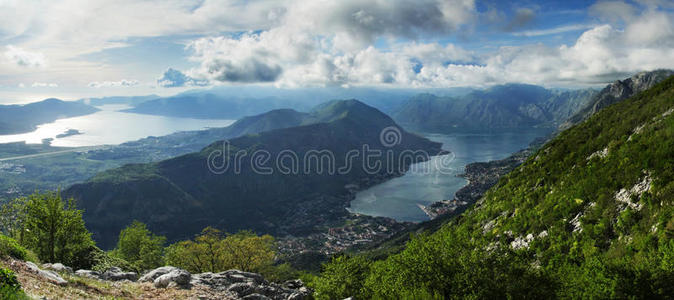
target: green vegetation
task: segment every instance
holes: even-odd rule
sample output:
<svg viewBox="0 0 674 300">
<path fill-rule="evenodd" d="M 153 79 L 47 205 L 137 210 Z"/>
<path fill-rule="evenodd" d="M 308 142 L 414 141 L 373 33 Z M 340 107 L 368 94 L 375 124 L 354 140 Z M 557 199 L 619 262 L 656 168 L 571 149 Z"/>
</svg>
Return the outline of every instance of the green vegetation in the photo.
<svg viewBox="0 0 674 300">
<path fill-rule="evenodd" d="M 674 158 L 674 78 L 670 78 L 649 90 L 629 99 L 606 108 L 586 121 L 562 133 L 539 150 L 524 164 L 503 178 L 474 207 L 433 234 L 414 236 L 402 251 L 376 261 L 365 255 L 336 259 L 324 267 L 324 272 L 313 283 L 318 298 L 355 296 L 359 298 L 597 298 L 667 298 L 674 294 Z"/>
<path fill-rule="evenodd" d="M 259 236 L 247 231 L 225 236 L 218 230 L 208 226 L 193 240 L 183 241 L 170 245 L 166 250 L 166 261 L 168 265 L 180 267 L 195 273 L 224 271 L 230 269 L 237 269 L 254 272 L 259 272 L 272 265 L 275 256 L 274 245 L 274 239 L 268 235 Z"/>
<path fill-rule="evenodd" d="M 87 256 L 90 248 L 94 245 L 82 219 L 82 211 L 77 209 L 73 199 L 63 200 L 58 192 L 39 193 L 37 192 L 27 197 L 18 198 L 4 205 L 2 209 L 3 232 L 17 240 L 19 244 L 34 251 L 43 262 L 60 262 L 76 268 L 86 266 L 87 262 L 82 258 Z M 23 258 L 26 259 L 26 254 L 22 254 Z"/>
<path fill-rule="evenodd" d="M 30 299 L 23 292 L 14 272 L 8 269 L 0 268 L 0 299 L 10 300 L 19 299 Z"/>
<path fill-rule="evenodd" d="M 165 237 L 152 234 L 142 222 L 134 221 L 126 228 L 120 232 L 117 247 L 112 251 L 111 255 L 122 259 L 130 263 L 135 266 L 140 270 L 146 270 L 156 268 L 163 265 L 163 246 L 166 241 Z"/>
</svg>

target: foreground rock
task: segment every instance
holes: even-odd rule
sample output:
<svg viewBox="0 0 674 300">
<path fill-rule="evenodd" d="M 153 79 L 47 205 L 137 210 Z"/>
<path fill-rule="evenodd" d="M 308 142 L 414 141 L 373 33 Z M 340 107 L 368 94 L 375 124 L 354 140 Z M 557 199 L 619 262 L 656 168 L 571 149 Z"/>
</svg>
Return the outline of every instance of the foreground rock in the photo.
<svg viewBox="0 0 674 300">
<path fill-rule="evenodd" d="M 158 288 L 174 287 L 185 288 L 190 288 L 191 274 L 185 270 L 181 269 L 175 269 L 170 272 L 160 276 L 153 281 L 153 285 Z"/>
<path fill-rule="evenodd" d="M 240 271 L 238 270 L 229 270 L 218 273 L 206 273 L 196 274 L 192 276 L 191 284 L 196 285 L 205 285 L 216 290 L 226 290 L 243 299 L 308 299 L 312 292 L 299 280 L 290 281 L 282 285 L 266 281 L 260 274 Z"/>
<path fill-rule="evenodd" d="M 80 269 L 75 272 L 76 275 L 81 277 L 85 277 L 95 279 L 101 279 L 101 273 L 96 271 Z"/>
<path fill-rule="evenodd" d="M 101 275 L 101 279 L 111 281 L 119 281 L 123 280 L 136 281 L 137 279 L 137 273 L 133 272 L 124 272 L 121 268 L 117 267 L 113 267 L 108 269 Z"/>
<path fill-rule="evenodd" d="M 60 275 L 53 271 L 47 270 L 43 270 L 35 264 L 31 262 L 16 262 L 17 264 L 21 264 L 30 272 L 35 274 L 39 276 L 45 280 L 58 285 L 65 286 L 68 282 L 61 277 Z"/>
<path fill-rule="evenodd" d="M 101 273 L 97 271 L 89 270 L 77 270 L 75 273 L 77 276 L 90 278 L 95 279 L 111 281 L 123 281 L 121 280 L 136 281 L 137 279 L 137 273 L 133 272 L 124 272 L 121 268 L 117 267 L 112 267 Z"/>
<path fill-rule="evenodd" d="M 207 288 L 211 290 L 222 292 L 227 292 L 238 298 L 247 299 L 308 299 L 312 292 L 299 280 L 288 281 L 283 284 L 279 284 L 266 281 L 260 274 L 235 270 L 230 270 L 218 273 L 206 272 L 208 273 L 192 274 L 182 269 L 169 266 L 165 266 L 150 271 L 141 277 L 138 282 L 152 282 L 156 288 L 170 288 L 174 287 L 186 289 L 194 287 Z"/>
<path fill-rule="evenodd" d="M 50 270 L 58 272 L 67 273 L 73 273 L 73 269 L 60 263 L 56 263 L 52 264 L 48 263 L 46 263 L 42 265 L 42 267 L 43 269 Z"/>
</svg>

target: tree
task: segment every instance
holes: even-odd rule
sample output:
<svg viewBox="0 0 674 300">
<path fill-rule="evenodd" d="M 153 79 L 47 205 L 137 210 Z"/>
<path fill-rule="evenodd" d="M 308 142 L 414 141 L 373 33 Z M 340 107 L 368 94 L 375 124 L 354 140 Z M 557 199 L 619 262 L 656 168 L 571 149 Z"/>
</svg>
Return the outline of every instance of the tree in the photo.
<svg viewBox="0 0 674 300">
<path fill-rule="evenodd" d="M 216 229 L 208 226 L 192 241 L 183 241 L 167 246 L 165 259 L 168 264 L 186 269 L 189 271 L 198 273 L 205 272 L 218 272 L 234 268 L 246 271 L 258 272 L 272 264 L 275 256 L 273 237 L 266 235 L 260 236 L 248 231 L 244 231 L 226 236 Z"/>
<path fill-rule="evenodd" d="M 163 253 L 163 248 L 166 238 L 162 236 L 158 236 L 149 231 L 144 223 L 134 220 L 131 224 L 120 232 L 117 247 L 112 251 L 113 256 L 124 259 L 138 268 L 144 270 L 160 267 L 163 263 L 162 257 Z"/>
<path fill-rule="evenodd" d="M 77 210 L 75 200 L 71 198 L 66 200 L 62 199 L 59 192 L 51 192 L 41 193 L 37 192 L 29 196 L 16 199 L 3 206 L 2 215 L 4 231 L 18 240 L 20 244 L 36 252 L 40 259 L 47 262 L 60 262 L 75 267 L 83 267 L 80 259 L 87 250 L 94 244 L 82 218 L 82 210 Z"/>
</svg>

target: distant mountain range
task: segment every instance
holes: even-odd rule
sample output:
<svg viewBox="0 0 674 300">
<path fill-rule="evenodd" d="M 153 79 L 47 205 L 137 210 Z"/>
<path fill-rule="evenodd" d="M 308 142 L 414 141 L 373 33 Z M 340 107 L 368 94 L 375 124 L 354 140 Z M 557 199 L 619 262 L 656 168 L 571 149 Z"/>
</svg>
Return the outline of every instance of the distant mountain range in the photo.
<svg viewBox="0 0 674 300">
<path fill-rule="evenodd" d="M 4 135 L 9 134 L 15 134 L 29 132 L 35 130 L 38 125 L 52 122 L 58 119 L 86 115 L 98 111 L 97 108 L 78 102 L 69 102 L 57 99 L 51 98 L 41 101 L 23 105 L 0 105 L 0 134 Z"/>
<path fill-rule="evenodd" d="M 148 95 L 144 96 L 114 96 L 98 98 L 86 98 L 78 100 L 78 102 L 94 106 L 108 105 L 115 104 L 122 104 L 134 106 L 138 105 L 143 102 L 160 98 L 160 96 L 156 95 Z"/>
<path fill-rule="evenodd" d="M 300 111 L 307 111 L 316 105 L 335 99 L 347 99 L 354 98 L 359 99 L 366 104 L 374 107 L 385 113 L 390 114 L 409 98 L 419 93 L 420 89 L 383 89 L 354 87 L 350 88 L 313 88 L 291 89 L 279 89 L 271 87 L 216 87 L 206 90 L 194 90 L 185 92 L 169 97 L 164 97 L 133 103 L 135 107 L 126 111 L 137 113 L 168 116 L 181 117 L 215 119 L 238 119 L 242 117 L 258 114 L 275 109 L 294 109 Z M 442 95 L 462 95 L 472 90 L 467 88 L 452 88 L 450 89 L 424 89 L 420 90 Z"/>
<path fill-rule="evenodd" d="M 394 119 L 402 125 L 417 130 L 435 132 L 444 132 L 451 131 L 508 129 L 538 127 L 554 127 L 565 120 L 587 104 L 597 92 L 591 89 L 568 91 L 549 90 L 538 86 L 519 84 L 508 84 L 493 87 L 483 91 L 474 91 L 460 97 L 441 97 L 430 94 L 421 94 L 411 98 L 400 107 L 394 114 Z"/>
<path fill-rule="evenodd" d="M 198 152 L 154 163 L 129 165 L 103 172 L 84 183 L 74 185 L 65 191 L 65 195 L 75 197 L 85 211 L 84 219 L 101 247 L 108 248 L 112 246 L 120 230 L 134 219 L 147 223 L 152 230 L 173 240 L 188 238 L 210 224 L 228 232 L 246 229 L 277 234 L 299 234 L 312 231 L 315 226 L 347 214 L 345 208 L 356 189 L 363 188 L 400 173 L 394 170 L 405 169 L 411 162 L 423 160 L 418 157 L 408 161 L 391 160 L 391 169 L 380 169 L 375 172 L 366 172 L 363 155 L 347 158 L 347 152 L 362 149 L 363 145 L 369 145 L 371 151 L 391 150 L 396 159 L 405 150 L 422 150 L 432 155 L 440 153 L 442 145 L 406 132 L 385 114 L 356 100 L 330 101 L 317 107 L 309 113 L 301 113 L 290 110 L 277 110 L 255 117 L 245 118 L 227 128 L 238 133 L 253 133 L 229 140 L 231 154 L 223 157 L 221 163 L 228 162 L 232 167 L 237 159 L 241 168 L 238 174 L 232 170 L 219 175 L 210 171 L 207 164 L 210 155 L 223 150 L 223 142 L 216 142 Z M 297 166 L 299 171 L 309 167 L 312 172 L 282 173 L 277 169 L 272 175 L 259 174 L 251 165 L 252 153 L 258 150 L 267 151 L 272 158 L 269 167 L 273 167 L 274 160 L 280 153 L 290 151 L 302 159 L 312 150 L 329 150 L 334 156 L 335 168 L 346 165 L 350 158 L 352 169 L 347 172 L 319 172 L 312 168 L 311 162 L 300 159 Z M 382 129 L 399 132 L 398 143 L 384 145 L 382 141 Z M 376 157 L 368 163 L 387 165 L 384 157 Z M 245 156 L 233 155 L 242 150 Z"/>
</svg>

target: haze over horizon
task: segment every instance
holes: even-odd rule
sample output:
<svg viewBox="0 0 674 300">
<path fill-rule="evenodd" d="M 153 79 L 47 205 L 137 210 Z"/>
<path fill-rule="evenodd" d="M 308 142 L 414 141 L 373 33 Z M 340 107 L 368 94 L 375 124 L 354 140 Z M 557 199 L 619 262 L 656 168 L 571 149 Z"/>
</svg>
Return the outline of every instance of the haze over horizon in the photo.
<svg viewBox="0 0 674 300">
<path fill-rule="evenodd" d="M 436 1 L 212 1 L 0 1 L 0 17 L 5 21 L 0 27 L 0 103 L 30 102 L 52 97 L 71 99 L 106 96 L 155 94 L 170 95 L 190 89 L 217 86 L 263 85 L 281 88 L 334 87 L 424 88 L 481 87 L 511 82 L 535 84 L 550 87 L 577 87 L 598 86 L 640 71 L 674 67 L 674 4 L 669 1 L 647 0 L 623 1 L 517 1 L 513 2 L 460 0 Z"/>
</svg>

